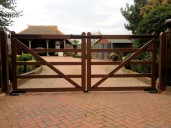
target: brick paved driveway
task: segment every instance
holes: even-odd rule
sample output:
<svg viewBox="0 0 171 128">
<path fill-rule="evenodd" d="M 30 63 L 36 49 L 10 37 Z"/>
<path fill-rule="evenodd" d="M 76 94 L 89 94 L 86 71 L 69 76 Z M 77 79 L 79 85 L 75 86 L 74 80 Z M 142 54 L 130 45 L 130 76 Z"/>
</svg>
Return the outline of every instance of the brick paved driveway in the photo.
<svg viewBox="0 0 171 128">
<path fill-rule="evenodd" d="M 153 94 L 146 92 L 141 91 L 137 92 L 96 92 L 84 93 L 80 92 L 64 93 L 30 93 L 22 94 L 19 96 L 0 96 L 0 128 L 171 128 L 171 95 L 165 93 L 157 94 Z"/>
</svg>

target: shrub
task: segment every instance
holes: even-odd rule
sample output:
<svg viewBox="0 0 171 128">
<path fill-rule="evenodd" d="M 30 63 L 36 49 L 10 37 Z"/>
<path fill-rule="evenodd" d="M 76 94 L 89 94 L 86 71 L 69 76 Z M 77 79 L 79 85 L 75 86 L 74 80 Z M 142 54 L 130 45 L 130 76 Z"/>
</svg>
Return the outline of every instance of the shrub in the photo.
<svg viewBox="0 0 171 128">
<path fill-rule="evenodd" d="M 17 74 L 22 74 L 28 72 L 29 72 L 35 69 L 37 67 L 34 65 L 17 65 L 16 70 L 17 70 Z M 36 60 L 32 60 L 32 58 L 33 58 L 31 54 L 23 54 L 21 55 L 16 55 L 16 61 L 22 61 L 20 62 L 24 61 L 31 62 L 36 62 Z M 10 54 L 8 54 L 8 58 L 9 70 L 9 78 L 12 82 L 12 55 Z"/>
<path fill-rule="evenodd" d="M 37 67 L 34 65 L 26 65 L 26 72 L 29 72 L 35 69 Z M 31 61 L 26 61 L 29 62 L 36 62 L 36 60 L 29 60 Z"/>
<path fill-rule="evenodd" d="M 111 52 L 113 53 L 109 54 L 109 59 L 113 59 L 111 60 L 116 61 L 122 58 L 115 52 Z"/>
<path fill-rule="evenodd" d="M 137 64 L 130 64 L 130 69 L 133 71 L 140 73 L 150 73 L 151 71 L 151 65 L 149 64 L 145 65 Z M 141 61 L 139 60 L 133 60 L 136 61 Z"/>
<path fill-rule="evenodd" d="M 12 54 L 8 54 L 8 58 L 12 58 Z"/>
<path fill-rule="evenodd" d="M 19 61 L 26 61 L 34 59 L 32 58 L 34 57 L 30 54 L 21 54 L 19 57 Z"/>
<path fill-rule="evenodd" d="M 81 58 L 83 56 L 78 55 L 74 55 L 73 58 Z"/>
<path fill-rule="evenodd" d="M 24 65 L 17 65 L 17 69 L 15 70 L 17 70 L 17 74 L 21 74 L 24 73 Z"/>
<path fill-rule="evenodd" d="M 137 64 L 126 64 L 124 67 L 127 69 L 129 69 L 136 72 L 141 73 L 150 73 L 151 71 L 151 65 L 149 64 L 145 65 Z M 151 57 L 152 58 L 150 53 L 146 52 L 147 53 L 143 53 L 135 57 L 132 61 L 151 61 Z M 128 58 L 128 57 L 132 55 L 130 54 L 128 54 L 125 58 L 124 56 L 124 60 Z"/>
<path fill-rule="evenodd" d="M 16 61 L 19 61 L 20 57 L 20 55 L 16 55 Z"/>
<path fill-rule="evenodd" d="M 18 65 L 17 68 L 17 74 L 22 74 L 28 72 L 29 72 L 35 69 L 37 67 L 34 65 Z M 36 62 L 36 60 L 28 60 L 30 61 L 25 61 L 28 62 Z"/>
<path fill-rule="evenodd" d="M 77 54 L 76 53 L 72 53 L 72 57 L 75 57 Z"/>
<path fill-rule="evenodd" d="M 130 56 L 132 55 L 130 54 L 125 55 L 127 56 L 122 57 L 123 62 L 125 60 Z M 131 68 L 130 64 L 127 64 L 123 66 L 127 69 L 131 69 Z"/>
</svg>

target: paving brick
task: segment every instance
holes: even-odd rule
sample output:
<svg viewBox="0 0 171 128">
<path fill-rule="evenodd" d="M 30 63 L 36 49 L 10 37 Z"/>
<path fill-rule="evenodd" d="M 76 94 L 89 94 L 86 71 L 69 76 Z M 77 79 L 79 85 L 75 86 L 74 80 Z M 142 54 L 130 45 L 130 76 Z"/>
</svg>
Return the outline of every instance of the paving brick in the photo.
<svg viewBox="0 0 171 128">
<path fill-rule="evenodd" d="M 46 128 L 47 126 L 44 122 L 40 122 L 36 124 L 41 128 Z"/>
<path fill-rule="evenodd" d="M 104 127 L 109 128 L 134 128 L 132 127 L 141 128 L 171 128 L 171 96 L 166 93 L 154 94 L 139 91 L 137 92 L 92 92 L 85 94 L 81 92 L 61 93 L 29 93 L 23 94 L 19 96 L 14 97 L 8 96 L 0 97 L 0 128 L 48 128 L 99 128 Z"/>
<path fill-rule="evenodd" d="M 60 128 L 69 128 L 69 126 L 67 126 L 64 124 L 58 124 L 57 126 Z"/>
<path fill-rule="evenodd" d="M 158 127 L 161 128 L 171 128 L 171 123 L 168 123 L 164 124 L 165 125 Z"/>
</svg>

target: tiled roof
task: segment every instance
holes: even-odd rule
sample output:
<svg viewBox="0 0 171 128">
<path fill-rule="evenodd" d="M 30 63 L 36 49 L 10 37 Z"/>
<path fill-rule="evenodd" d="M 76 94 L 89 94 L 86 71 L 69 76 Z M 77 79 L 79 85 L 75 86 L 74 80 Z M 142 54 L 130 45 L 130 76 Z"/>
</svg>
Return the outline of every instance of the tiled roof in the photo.
<svg viewBox="0 0 171 128">
<path fill-rule="evenodd" d="M 56 27 L 58 26 L 37 26 L 29 25 L 27 26 L 29 27 L 24 30 L 18 33 L 21 34 L 52 34 L 65 35 Z"/>
<path fill-rule="evenodd" d="M 121 44 L 128 43 L 132 43 L 131 40 L 125 39 L 101 39 L 95 43 L 95 45 L 98 44 L 103 44 L 116 43 L 123 43 Z"/>
<path fill-rule="evenodd" d="M 109 40 L 105 39 L 101 39 L 95 43 L 95 45 L 98 44 L 107 44 L 111 43 Z"/>
</svg>

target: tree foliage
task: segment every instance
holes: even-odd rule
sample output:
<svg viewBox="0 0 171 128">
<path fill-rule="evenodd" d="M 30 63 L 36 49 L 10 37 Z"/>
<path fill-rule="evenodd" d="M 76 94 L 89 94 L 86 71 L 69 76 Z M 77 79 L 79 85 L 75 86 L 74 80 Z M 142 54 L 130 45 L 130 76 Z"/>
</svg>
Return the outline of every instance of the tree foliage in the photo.
<svg viewBox="0 0 171 128">
<path fill-rule="evenodd" d="M 79 42 L 79 40 L 72 40 L 72 44 L 75 45 L 77 45 Z"/>
<path fill-rule="evenodd" d="M 149 1 L 145 4 L 141 6 L 140 13 L 142 16 L 149 13 L 150 11 L 151 10 L 159 6 L 161 6 L 161 5 L 166 7 L 167 6 L 170 4 L 171 4 L 171 0 L 147 0 Z"/>
<path fill-rule="evenodd" d="M 158 34 L 161 32 L 166 30 L 165 21 L 170 18 L 171 18 L 171 0 L 148 0 L 143 3 L 144 4 L 139 4 L 139 7 L 135 14 L 140 15 L 139 17 L 140 17 L 136 22 L 135 18 L 131 18 L 132 15 L 134 14 L 132 10 L 134 9 L 130 9 L 131 11 L 125 9 L 124 12 L 125 13 L 124 15 L 121 9 L 121 12 L 122 14 L 129 23 L 128 26 L 129 26 L 133 24 L 135 25 L 133 29 L 132 27 L 131 29 L 126 27 L 126 29 L 131 30 L 132 30 L 133 34 L 150 34 L 154 32 L 157 32 Z M 132 70 L 134 70 L 138 72 L 144 72 L 144 70 L 149 69 L 150 69 L 147 64 L 147 66 L 143 66 L 144 68 L 143 68 L 139 66 L 132 67 L 131 65 Z M 141 47 L 145 42 L 142 40 L 135 40 L 133 43 L 135 47 Z M 139 59 L 135 58 L 138 60 L 146 60 L 146 58 L 150 58 L 149 54 L 142 54 Z M 137 6 L 135 2 L 134 1 L 134 5 L 132 5 L 125 8 L 131 7 L 134 8 Z M 145 67 L 147 69 L 144 69 Z M 148 71 L 149 70 L 145 71 L 148 72 Z M 129 21 L 128 19 L 129 17 Z"/>
<path fill-rule="evenodd" d="M 139 23 L 142 19 L 142 15 L 141 17 L 140 12 L 141 6 L 142 6 L 148 1 L 146 0 L 134 0 L 134 5 L 130 5 L 127 3 L 125 8 L 121 8 L 121 10 L 120 10 L 125 19 L 128 21 L 128 24 L 124 24 L 126 29 L 129 30 L 131 30 L 134 35 L 136 33 L 136 29 Z"/>
<path fill-rule="evenodd" d="M 171 5 L 170 5 L 166 7 L 164 6 L 159 6 L 151 10 L 150 11 L 150 12 L 145 15 L 144 16 L 140 23 L 139 24 L 137 28 L 137 33 L 142 34 L 150 34 L 154 32 L 157 32 L 159 34 L 161 32 L 166 30 L 165 21 L 170 18 L 171 18 Z"/>
<path fill-rule="evenodd" d="M 150 34 L 155 31 L 156 32 L 160 33 L 160 32 L 165 30 L 165 26 L 164 24 L 166 19 L 171 18 L 170 13 L 171 0 L 134 0 L 134 4 L 132 5 L 127 4 L 125 8 L 126 9 L 121 8 L 121 12 L 124 17 L 128 22 L 129 23 L 124 25 L 127 30 L 131 30 L 133 34 L 147 33 Z"/>
<path fill-rule="evenodd" d="M 16 4 L 16 0 L 0 0 L 0 30 L 8 30 L 8 29 L 7 27 L 12 25 L 13 21 L 14 23 L 13 18 L 17 18 L 22 15 L 22 11 L 17 11 L 16 9 L 17 5 Z"/>
</svg>

